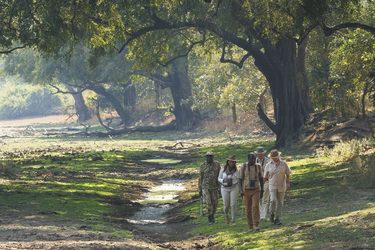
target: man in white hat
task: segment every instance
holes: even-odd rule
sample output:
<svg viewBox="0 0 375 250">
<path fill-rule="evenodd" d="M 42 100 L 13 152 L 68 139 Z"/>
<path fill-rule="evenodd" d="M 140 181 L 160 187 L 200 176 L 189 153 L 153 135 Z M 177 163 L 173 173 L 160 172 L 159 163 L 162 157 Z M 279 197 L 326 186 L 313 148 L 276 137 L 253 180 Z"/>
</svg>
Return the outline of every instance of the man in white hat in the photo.
<svg viewBox="0 0 375 250">
<path fill-rule="evenodd" d="M 219 185 L 218 178 L 220 170 L 220 162 L 214 161 L 214 157 L 212 152 L 206 152 L 206 161 L 200 165 L 200 176 L 198 182 L 199 192 L 199 196 L 203 198 L 208 216 L 209 225 L 213 224 L 215 221 L 214 215 L 217 209 L 218 205 L 218 199 L 219 201 L 218 193 Z"/>
<path fill-rule="evenodd" d="M 276 225 L 281 225 L 280 218 L 279 218 L 282 212 L 284 202 L 284 198 L 286 190 L 290 187 L 290 182 L 289 175 L 292 174 L 291 170 L 286 162 L 280 159 L 281 151 L 280 153 L 277 149 L 273 149 L 268 156 L 272 159 L 265 167 L 264 178 L 264 182 L 268 180 L 269 182 L 270 197 L 271 207 L 271 212 L 270 221 Z M 273 217 L 276 212 L 276 219 Z"/>
<path fill-rule="evenodd" d="M 264 191 L 263 196 L 261 199 L 260 218 L 260 220 L 266 220 L 266 216 L 269 210 L 270 197 L 269 186 L 268 181 L 262 184 L 264 185 L 263 190 Z M 257 155 L 256 163 L 257 163 L 262 166 L 262 171 L 264 174 L 265 166 L 268 165 L 266 164 L 272 160 L 268 159 L 270 158 L 264 157 L 264 155 L 267 151 L 262 147 L 257 147 L 257 149 L 255 152 Z"/>
</svg>

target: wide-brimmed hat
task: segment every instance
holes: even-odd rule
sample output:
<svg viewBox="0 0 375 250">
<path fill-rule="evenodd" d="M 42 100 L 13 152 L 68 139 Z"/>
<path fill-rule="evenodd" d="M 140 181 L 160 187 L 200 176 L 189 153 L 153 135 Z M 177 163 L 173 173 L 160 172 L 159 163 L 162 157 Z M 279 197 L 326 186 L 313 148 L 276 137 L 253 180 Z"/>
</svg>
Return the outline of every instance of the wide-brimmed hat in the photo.
<svg viewBox="0 0 375 250">
<path fill-rule="evenodd" d="M 229 161 L 233 161 L 236 162 L 236 155 L 232 154 L 234 155 L 228 155 L 230 156 L 226 159 Z"/>
<path fill-rule="evenodd" d="M 266 149 L 265 151 L 263 147 L 257 147 L 257 150 L 254 152 L 257 154 L 264 154 L 268 151 Z"/>
<path fill-rule="evenodd" d="M 206 156 L 213 156 L 213 152 L 209 151 L 206 153 Z"/>
<path fill-rule="evenodd" d="M 270 151 L 270 155 L 269 153 L 268 157 L 273 158 L 277 158 L 281 155 L 281 151 L 280 153 L 277 149 L 273 149 Z"/>
</svg>

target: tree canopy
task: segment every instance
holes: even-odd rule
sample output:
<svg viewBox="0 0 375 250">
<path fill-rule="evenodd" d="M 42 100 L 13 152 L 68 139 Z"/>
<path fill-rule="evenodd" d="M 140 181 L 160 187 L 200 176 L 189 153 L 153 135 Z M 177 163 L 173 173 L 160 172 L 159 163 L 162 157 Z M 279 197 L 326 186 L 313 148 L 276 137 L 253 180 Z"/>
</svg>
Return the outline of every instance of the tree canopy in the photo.
<svg viewBox="0 0 375 250">
<path fill-rule="evenodd" d="M 305 99 L 301 97 L 300 84 L 297 74 L 296 46 L 300 46 L 316 28 L 320 28 L 327 37 L 345 28 L 357 28 L 375 34 L 372 19 L 362 19 L 363 13 L 374 5 L 373 1 L 319 0 L 315 1 L 305 0 L 248 0 L 213 0 L 197 1 L 155 0 L 77 1 L 73 0 L 65 1 L 52 0 L 36 1 L 9 1 L 1 2 L 0 23 L 1 31 L 0 40 L 2 53 L 8 53 L 19 47 L 34 46 L 45 53 L 59 56 L 62 46 L 73 45 L 83 40 L 91 49 L 94 58 L 105 53 L 120 52 L 128 47 L 130 52 L 129 57 L 134 59 L 139 67 L 151 71 L 159 66 L 166 66 L 180 57 L 186 56 L 197 46 L 202 45 L 208 53 L 221 52 L 220 62 L 233 64 L 241 68 L 249 57 L 254 57 L 254 64 L 268 81 L 274 104 L 275 122 L 259 107 L 259 115 L 277 136 L 276 146 L 283 146 L 293 137 L 304 124 L 308 116 L 309 110 Z"/>
</svg>

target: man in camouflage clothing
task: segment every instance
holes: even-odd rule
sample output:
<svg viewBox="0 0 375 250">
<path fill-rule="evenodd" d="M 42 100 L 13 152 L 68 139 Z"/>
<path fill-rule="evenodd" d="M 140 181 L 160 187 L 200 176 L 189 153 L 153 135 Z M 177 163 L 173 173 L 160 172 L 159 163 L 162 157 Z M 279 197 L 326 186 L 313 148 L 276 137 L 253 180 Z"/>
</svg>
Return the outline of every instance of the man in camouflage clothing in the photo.
<svg viewBox="0 0 375 250">
<path fill-rule="evenodd" d="M 213 224 L 215 221 L 214 215 L 216 211 L 218 204 L 218 190 L 219 188 L 218 177 L 220 170 L 220 166 L 219 162 L 213 160 L 214 157 L 212 152 L 206 152 L 206 161 L 200 165 L 200 176 L 198 184 L 199 184 L 199 195 L 201 198 L 203 194 L 203 200 L 205 204 L 208 217 L 209 225 Z"/>
</svg>

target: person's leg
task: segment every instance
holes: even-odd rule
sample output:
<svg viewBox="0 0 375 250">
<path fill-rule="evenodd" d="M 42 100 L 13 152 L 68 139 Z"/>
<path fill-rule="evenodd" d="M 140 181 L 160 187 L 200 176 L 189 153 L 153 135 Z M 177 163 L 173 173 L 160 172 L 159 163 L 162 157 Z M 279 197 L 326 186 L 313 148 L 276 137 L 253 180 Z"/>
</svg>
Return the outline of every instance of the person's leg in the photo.
<svg viewBox="0 0 375 250">
<path fill-rule="evenodd" d="M 231 215 L 231 219 L 232 223 L 234 223 L 236 219 L 236 214 L 237 200 L 239 192 L 239 190 L 238 185 L 236 185 L 232 187 L 230 193 L 230 199 Z"/>
<path fill-rule="evenodd" d="M 249 229 L 249 230 L 253 230 L 252 210 L 252 198 L 253 192 L 250 190 L 246 190 L 244 191 L 245 203 L 246 213 L 247 221 Z"/>
<path fill-rule="evenodd" d="M 275 190 L 270 190 L 270 202 L 271 207 L 270 211 L 271 215 L 270 218 L 270 222 L 274 222 L 274 214 L 276 210 L 277 194 L 277 189 Z"/>
<path fill-rule="evenodd" d="M 212 189 L 211 192 L 212 200 L 213 204 L 212 213 L 212 218 L 213 222 L 215 222 L 214 213 L 215 215 L 218 206 L 219 198 L 218 190 L 216 189 Z"/>
<path fill-rule="evenodd" d="M 268 181 L 264 184 L 264 191 L 262 200 L 261 205 L 260 219 L 266 219 L 266 216 L 269 211 L 269 207 L 270 201 L 269 203 L 270 197 L 270 195 Z"/>
<path fill-rule="evenodd" d="M 208 217 L 209 224 L 210 226 L 213 222 L 212 221 L 212 211 L 213 213 L 212 199 L 211 194 L 209 189 L 202 189 L 203 200 L 205 204 L 206 210 Z"/>
<path fill-rule="evenodd" d="M 260 189 L 254 191 L 254 195 L 252 197 L 253 214 L 253 218 L 254 228 L 255 230 L 259 230 L 258 225 L 259 225 L 260 213 L 260 206 L 259 208 L 260 200 Z"/>
<path fill-rule="evenodd" d="M 275 224 L 280 225 L 281 225 L 280 219 L 279 218 L 281 215 L 284 204 L 284 202 L 285 192 L 278 192 L 277 195 L 277 199 L 276 208 L 277 206 L 276 213 L 276 217 Z"/>
<path fill-rule="evenodd" d="M 229 224 L 229 211 L 230 203 L 231 199 L 230 194 L 231 193 L 229 189 L 225 188 L 222 187 L 221 190 L 222 197 L 224 210 L 225 219 L 227 224 Z"/>
</svg>

